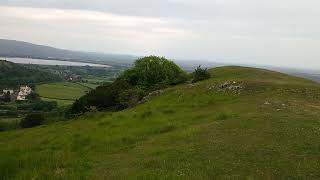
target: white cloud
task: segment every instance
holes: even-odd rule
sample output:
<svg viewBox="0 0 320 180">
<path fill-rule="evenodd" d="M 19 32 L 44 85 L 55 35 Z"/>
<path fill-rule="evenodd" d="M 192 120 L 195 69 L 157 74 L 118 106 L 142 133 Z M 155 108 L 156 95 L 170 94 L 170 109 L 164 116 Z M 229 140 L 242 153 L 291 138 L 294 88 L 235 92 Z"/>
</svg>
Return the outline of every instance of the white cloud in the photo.
<svg viewBox="0 0 320 180">
<path fill-rule="evenodd" d="M 102 23 L 106 23 L 113 24 L 119 26 L 139 26 L 147 24 L 163 24 L 167 22 L 159 18 L 138 17 L 130 16 L 117 15 L 108 13 L 99 12 L 84 10 L 70 10 L 60 9 L 38 8 L 18 7 L 4 6 L 0 7 L 1 17 L 14 18 L 18 18 L 30 20 L 54 21 L 94 21 Z"/>
<path fill-rule="evenodd" d="M 141 52 L 148 49 L 156 49 L 161 45 L 163 40 L 184 38 L 192 36 L 192 31 L 180 28 L 176 24 L 182 23 L 177 19 L 169 19 L 165 18 L 132 16 L 122 15 L 85 10 L 72 10 L 60 9 L 40 8 L 20 7 L 0 6 L 0 21 L 7 25 L 0 27 L 0 33 L 5 37 L 13 39 L 19 39 L 47 44 L 46 42 L 53 42 L 60 48 L 63 43 L 62 48 L 79 49 L 91 51 L 120 52 L 124 49 L 136 51 Z M 97 47 L 87 47 L 86 45 L 89 40 L 93 45 L 96 41 Z M 72 43 L 81 41 L 84 43 Z M 114 44 L 121 45 L 115 47 Z M 99 44 L 103 44 L 102 48 Z"/>
</svg>

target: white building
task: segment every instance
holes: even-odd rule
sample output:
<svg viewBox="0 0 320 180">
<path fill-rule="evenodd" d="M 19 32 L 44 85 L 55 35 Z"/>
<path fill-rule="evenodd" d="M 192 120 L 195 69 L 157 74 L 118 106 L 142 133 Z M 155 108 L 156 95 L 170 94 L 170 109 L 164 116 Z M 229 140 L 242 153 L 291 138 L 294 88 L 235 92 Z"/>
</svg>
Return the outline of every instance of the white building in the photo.
<svg viewBox="0 0 320 180">
<path fill-rule="evenodd" d="M 17 100 L 22 101 L 24 101 L 25 100 L 27 95 L 31 94 L 32 90 L 30 87 L 26 86 L 21 86 L 20 89 L 19 94 L 18 92 Z"/>
<path fill-rule="evenodd" d="M 9 92 L 11 94 L 15 93 L 14 92 L 14 90 L 8 89 L 4 89 L 3 92 L 3 94 L 7 94 Z"/>
</svg>

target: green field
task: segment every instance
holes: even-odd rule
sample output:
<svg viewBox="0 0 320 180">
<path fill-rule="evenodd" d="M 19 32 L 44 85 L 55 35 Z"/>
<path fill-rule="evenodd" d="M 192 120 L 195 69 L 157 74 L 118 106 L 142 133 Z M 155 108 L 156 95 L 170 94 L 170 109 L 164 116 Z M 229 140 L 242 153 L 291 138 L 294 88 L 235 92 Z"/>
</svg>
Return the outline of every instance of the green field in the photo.
<svg viewBox="0 0 320 180">
<path fill-rule="evenodd" d="M 54 100 L 58 102 L 59 106 L 67 105 L 71 104 L 77 99 L 82 96 L 90 90 L 90 88 L 84 86 L 79 84 L 67 82 L 62 82 L 60 83 L 55 83 L 43 84 L 36 86 L 36 91 L 43 99 L 44 100 Z"/>
<path fill-rule="evenodd" d="M 0 117 L 0 131 L 3 131 L 13 129 L 19 127 L 19 123 L 21 118 L 13 117 Z"/>
<path fill-rule="evenodd" d="M 59 107 L 63 107 L 68 106 L 72 104 L 73 104 L 74 100 L 64 100 L 52 98 L 40 98 L 44 101 L 56 101 L 58 106 Z"/>
<path fill-rule="evenodd" d="M 47 101 L 56 101 L 60 107 L 71 105 L 74 101 L 92 89 L 96 88 L 98 86 L 97 84 L 85 83 L 67 83 L 63 82 L 65 83 L 57 83 L 45 84 L 41 85 L 36 88 L 37 93 L 39 93 L 41 97 L 42 95 L 42 100 Z"/>
<path fill-rule="evenodd" d="M 80 82 L 82 83 L 76 83 L 80 85 L 81 85 L 90 89 L 94 89 L 98 86 L 100 86 L 98 84 L 86 83 Z"/>
<path fill-rule="evenodd" d="M 110 82 L 110 77 L 102 77 L 90 76 L 86 76 L 88 77 L 84 77 L 83 80 L 88 81 L 90 83 L 94 84 L 99 83 L 97 84 L 105 82 Z"/>
<path fill-rule="evenodd" d="M 184 84 L 166 89 L 162 95 L 153 98 L 149 101 L 136 107 L 119 112 L 105 112 L 88 114 L 68 122 L 60 122 L 33 128 L 0 133 L 0 176 L 4 179 L 320 179 L 320 85 L 311 81 L 265 70 L 239 67 L 225 67 L 211 70 L 212 78 L 192 85 Z M 238 91 L 229 91 L 221 90 L 219 86 L 227 80 L 241 82 L 243 89 Z"/>
</svg>

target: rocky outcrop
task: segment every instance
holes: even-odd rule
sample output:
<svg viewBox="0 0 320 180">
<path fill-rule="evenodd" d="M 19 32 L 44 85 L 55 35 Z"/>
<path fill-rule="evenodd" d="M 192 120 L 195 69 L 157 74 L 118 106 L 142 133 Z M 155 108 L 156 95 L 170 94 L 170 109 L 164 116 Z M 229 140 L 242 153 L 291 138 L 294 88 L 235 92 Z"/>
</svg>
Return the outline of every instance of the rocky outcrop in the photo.
<svg viewBox="0 0 320 180">
<path fill-rule="evenodd" d="M 163 93 L 163 90 L 158 90 L 151 92 L 140 101 L 139 104 L 142 103 L 146 102 L 147 101 L 153 97 L 156 96 L 158 96 Z"/>
<path fill-rule="evenodd" d="M 240 94 L 241 92 L 245 87 L 244 83 L 243 82 L 231 81 L 226 81 L 221 84 L 215 84 L 208 86 L 208 88 L 209 90 L 222 91 L 236 93 L 236 94 Z"/>
</svg>

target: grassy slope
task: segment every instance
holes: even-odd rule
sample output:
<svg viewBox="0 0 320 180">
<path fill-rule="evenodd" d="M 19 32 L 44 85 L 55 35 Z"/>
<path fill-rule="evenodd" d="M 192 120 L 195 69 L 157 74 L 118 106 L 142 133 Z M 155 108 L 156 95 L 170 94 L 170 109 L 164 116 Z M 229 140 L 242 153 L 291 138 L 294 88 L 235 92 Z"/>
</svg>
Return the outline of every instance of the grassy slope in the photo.
<svg viewBox="0 0 320 180">
<path fill-rule="evenodd" d="M 283 177 L 292 179 L 305 178 L 320 179 L 320 120 L 320 86 L 310 81 L 273 72 L 248 68 L 232 67 L 212 69 L 213 78 L 196 84 L 196 86 L 182 85 L 167 89 L 164 94 L 134 108 L 115 113 L 103 113 L 89 114 L 73 121 L 52 124 L 30 129 L 0 133 L 0 176 L 5 178 L 46 179 L 164 179 L 210 179 L 214 177 L 227 178 L 263 178 L 267 179 Z M 246 82 L 246 89 L 239 95 L 209 90 L 208 86 L 220 84 L 226 80 L 234 80 Z"/>
<path fill-rule="evenodd" d="M 68 105 L 73 103 L 73 101 L 77 99 L 86 93 L 86 92 L 90 89 L 86 87 L 75 83 L 66 82 L 62 82 L 60 83 L 53 83 L 38 85 L 36 88 L 36 92 L 45 100 L 55 100 L 57 101 L 59 105 L 63 106 L 64 105 Z"/>
</svg>

